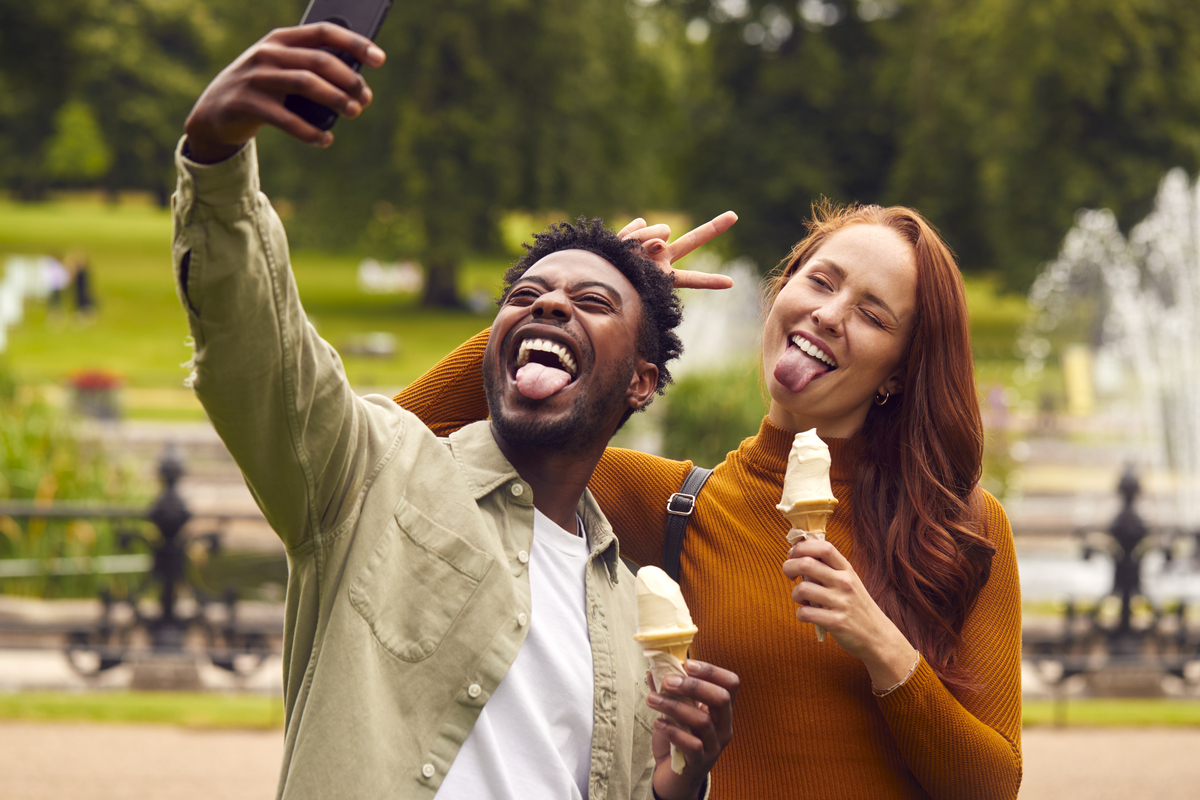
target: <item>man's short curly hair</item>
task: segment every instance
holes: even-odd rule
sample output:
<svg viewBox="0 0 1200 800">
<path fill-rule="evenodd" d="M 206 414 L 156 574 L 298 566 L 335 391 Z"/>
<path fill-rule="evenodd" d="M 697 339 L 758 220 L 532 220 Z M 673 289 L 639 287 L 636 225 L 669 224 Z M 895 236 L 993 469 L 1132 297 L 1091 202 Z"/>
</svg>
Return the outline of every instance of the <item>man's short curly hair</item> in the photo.
<svg viewBox="0 0 1200 800">
<path fill-rule="evenodd" d="M 533 243 L 522 244 L 526 251 L 504 275 L 500 304 L 506 300 L 514 284 L 533 265 L 550 254 L 561 251 L 575 249 L 591 252 L 614 266 L 633 286 L 642 300 L 643 312 L 639 327 L 638 344 L 639 354 L 658 368 L 657 394 L 661 394 L 672 380 L 667 363 L 682 354 L 683 345 L 674 330 L 682 321 L 682 306 L 674 290 L 672 278 L 644 255 L 640 242 L 632 239 L 622 240 L 598 218 L 590 219 L 580 216 L 574 225 L 566 221 L 550 225 L 544 232 L 534 234 Z M 633 412 L 632 408 L 622 420 L 622 424 Z"/>
</svg>

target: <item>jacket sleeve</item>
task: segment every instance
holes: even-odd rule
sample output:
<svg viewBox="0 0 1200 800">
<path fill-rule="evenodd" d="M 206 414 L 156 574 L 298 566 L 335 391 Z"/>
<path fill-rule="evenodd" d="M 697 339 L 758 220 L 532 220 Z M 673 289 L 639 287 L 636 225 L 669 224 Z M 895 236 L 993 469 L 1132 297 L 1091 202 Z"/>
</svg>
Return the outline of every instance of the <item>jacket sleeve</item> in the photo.
<svg viewBox="0 0 1200 800">
<path fill-rule="evenodd" d="M 405 417 L 387 397 L 364 402 L 351 391 L 336 351 L 319 337 L 304 315 L 290 267 L 286 236 L 280 220 L 259 188 L 255 144 L 252 140 L 239 153 L 215 165 L 199 165 L 185 158 L 182 139 L 176 157 L 179 179 L 173 201 L 173 257 L 178 295 L 185 308 L 194 348 L 193 371 L 187 379 L 243 473 L 250 490 L 275 531 L 291 549 L 344 521 L 364 487 L 369 470 L 403 431 Z"/>
<path fill-rule="evenodd" d="M 1010 524 L 999 502 L 985 492 L 983 505 L 988 535 L 997 547 L 988 581 L 964 624 L 959 656 L 962 664 L 978 687 L 957 697 L 943 685 L 922 657 L 914 674 L 900 688 L 877 701 L 910 770 L 932 798 L 979 798 L 983 800 L 1016 799 L 1022 776 L 1021 739 L 1021 610 L 1018 574 Z"/>
</svg>

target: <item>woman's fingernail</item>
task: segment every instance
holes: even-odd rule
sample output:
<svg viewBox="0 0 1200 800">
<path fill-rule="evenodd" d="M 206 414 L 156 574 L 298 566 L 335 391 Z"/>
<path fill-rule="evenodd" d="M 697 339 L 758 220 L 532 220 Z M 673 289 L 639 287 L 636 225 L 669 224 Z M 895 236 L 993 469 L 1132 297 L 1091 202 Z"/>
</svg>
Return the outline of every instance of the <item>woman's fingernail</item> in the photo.
<svg viewBox="0 0 1200 800">
<path fill-rule="evenodd" d="M 661 705 L 664 699 L 659 695 L 655 693 L 652 693 L 647 696 L 647 700 L 649 704 L 656 707 Z"/>
<path fill-rule="evenodd" d="M 663 682 L 665 687 L 671 689 L 677 689 L 681 687 L 683 682 L 679 676 L 671 675 L 665 677 Z"/>
</svg>

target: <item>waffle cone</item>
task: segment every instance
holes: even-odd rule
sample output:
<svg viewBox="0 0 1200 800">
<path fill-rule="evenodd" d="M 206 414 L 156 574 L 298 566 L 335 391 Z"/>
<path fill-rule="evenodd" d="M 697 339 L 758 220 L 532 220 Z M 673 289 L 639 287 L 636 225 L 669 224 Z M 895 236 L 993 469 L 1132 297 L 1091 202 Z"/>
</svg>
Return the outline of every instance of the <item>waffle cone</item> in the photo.
<svg viewBox="0 0 1200 800">
<path fill-rule="evenodd" d="M 788 509 L 779 508 L 782 515 L 792 524 L 793 528 L 811 533 L 823 533 L 829 518 L 838 504 L 837 500 L 832 498 L 827 500 L 818 500 L 799 502 L 795 503 Z"/>
<path fill-rule="evenodd" d="M 634 639 L 641 644 L 644 650 L 654 650 L 669 652 L 681 661 L 686 660 L 687 651 L 698 629 L 694 625 L 691 629 L 655 634 L 635 634 Z"/>
<path fill-rule="evenodd" d="M 787 536 L 789 544 L 794 544 L 798 541 L 809 538 L 820 540 L 825 540 L 825 528 L 828 520 L 839 502 L 835 499 L 817 500 L 794 503 L 788 510 L 779 506 L 780 513 L 793 525 Z M 814 625 L 818 641 L 825 641 L 827 631 L 819 625 Z"/>
<path fill-rule="evenodd" d="M 634 639 L 641 644 L 648 660 L 655 690 L 661 691 L 663 678 L 668 675 L 687 676 L 682 663 L 687 660 L 687 651 L 698 629 L 694 626 L 689 629 L 670 631 L 662 633 L 635 634 Z M 671 743 L 671 768 L 677 774 L 682 774 L 686 764 L 683 754 Z"/>
</svg>

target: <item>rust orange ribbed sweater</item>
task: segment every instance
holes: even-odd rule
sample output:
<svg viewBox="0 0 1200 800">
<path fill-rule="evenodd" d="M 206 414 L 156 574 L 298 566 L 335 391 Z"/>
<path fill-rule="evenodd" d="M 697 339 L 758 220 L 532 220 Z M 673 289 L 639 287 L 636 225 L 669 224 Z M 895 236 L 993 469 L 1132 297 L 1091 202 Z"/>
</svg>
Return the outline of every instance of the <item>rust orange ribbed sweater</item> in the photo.
<svg viewBox="0 0 1200 800">
<path fill-rule="evenodd" d="M 789 582 L 782 574 L 788 525 L 776 511 L 793 434 L 764 421 L 758 435 L 745 440 L 714 472 L 691 519 L 682 558 L 682 588 L 699 630 L 691 650 L 694 657 L 737 671 L 742 682 L 735 709 L 735 736 L 712 772 L 713 799 L 786 797 L 858 800 L 929 797 L 962 800 L 1015 799 L 1021 777 L 1020 596 L 1011 532 L 1003 508 L 989 494 L 985 498 L 985 531 L 997 547 L 990 578 L 964 625 L 960 661 L 982 689 L 956 696 L 946 689 L 923 659 L 907 683 L 883 699 L 874 698 L 865 667 L 830 639 L 818 644 L 811 626 L 796 621 Z M 677 489 L 692 465 L 610 447 L 589 484 L 619 537 L 623 554 L 642 564 L 661 564 L 666 499 Z M 487 331 L 463 345 L 396 399 L 442 434 L 487 415 L 479 367 Z M 831 440 L 832 484 L 840 503 L 828 524 L 827 538 L 853 562 L 849 485 L 855 456 L 851 440 Z"/>
</svg>

